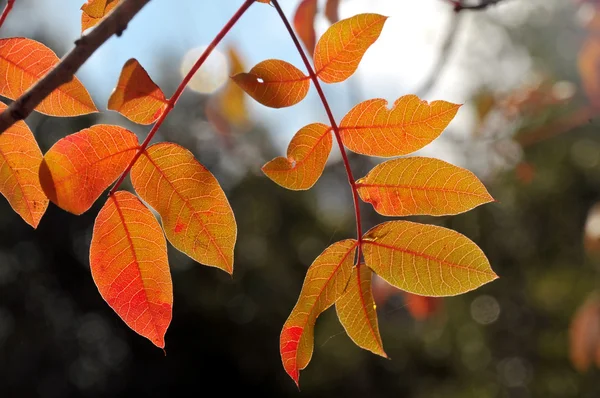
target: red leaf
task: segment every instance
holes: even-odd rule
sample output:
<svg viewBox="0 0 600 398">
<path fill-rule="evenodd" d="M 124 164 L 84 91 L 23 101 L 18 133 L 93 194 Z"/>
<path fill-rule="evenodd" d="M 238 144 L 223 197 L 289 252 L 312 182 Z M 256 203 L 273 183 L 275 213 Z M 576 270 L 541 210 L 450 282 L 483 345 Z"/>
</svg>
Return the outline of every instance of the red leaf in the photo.
<svg viewBox="0 0 600 398">
<path fill-rule="evenodd" d="M 156 121 L 161 115 L 167 105 L 167 101 L 162 91 L 152 80 L 146 71 L 139 63 L 136 59 L 129 59 L 125 64 L 122 70 L 117 86 L 113 91 L 108 102 L 108 109 L 117 111 L 135 123 L 144 124 L 150 124 Z"/>
<path fill-rule="evenodd" d="M 151 341 L 160 348 L 164 348 L 164 336 L 171 321 L 173 300 L 172 284 L 168 262 L 166 242 L 160 225 L 149 209 L 143 205 L 137 197 L 127 191 L 120 191 L 110 196 L 96 218 L 90 249 L 90 263 L 92 275 L 100 293 L 105 300 L 130 328 Z"/>
<path fill-rule="evenodd" d="M 301 1 L 296 10 L 293 21 L 294 28 L 307 50 L 311 53 L 314 51 L 316 43 L 316 35 L 314 23 L 317 12 L 317 0 L 301 0 Z"/>
</svg>

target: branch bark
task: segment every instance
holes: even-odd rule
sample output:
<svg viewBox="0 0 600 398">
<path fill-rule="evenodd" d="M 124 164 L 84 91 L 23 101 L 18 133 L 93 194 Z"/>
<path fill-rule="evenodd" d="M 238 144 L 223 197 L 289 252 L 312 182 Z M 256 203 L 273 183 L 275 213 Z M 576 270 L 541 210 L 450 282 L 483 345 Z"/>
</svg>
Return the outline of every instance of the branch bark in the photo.
<svg viewBox="0 0 600 398">
<path fill-rule="evenodd" d="M 11 104 L 5 111 L 0 114 L 0 135 L 16 122 L 26 118 L 40 102 L 44 100 L 50 93 L 63 84 L 71 81 L 75 73 L 96 50 L 113 35 L 120 36 L 132 19 L 150 0 L 124 0 L 89 33 L 75 41 L 75 47 L 46 75 Z"/>
</svg>

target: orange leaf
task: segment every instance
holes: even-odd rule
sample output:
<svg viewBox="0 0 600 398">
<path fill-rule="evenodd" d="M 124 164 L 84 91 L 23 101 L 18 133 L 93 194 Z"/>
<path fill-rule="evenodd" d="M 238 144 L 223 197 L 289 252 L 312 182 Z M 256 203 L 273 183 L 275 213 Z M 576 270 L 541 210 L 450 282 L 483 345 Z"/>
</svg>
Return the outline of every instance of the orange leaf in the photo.
<svg viewBox="0 0 600 398">
<path fill-rule="evenodd" d="M 317 257 L 308 270 L 298 301 L 284 325 L 280 337 L 280 351 L 284 368 L 288 374 L 298 385 L 299 381 L 299 371 L 305 368 L 311 360 L 314 344 L 314 325 L 317 317 L 328 308 L 342 295 L 350 277 L 355 253 L 357 246 L 357 240 L 349 239 L 335 243 L 327 248 Z"/>
<path fill-rule="evenodd" d="M 597 34 L 589 34 L 578 54 L 578 66 L 583 86 L 590 101 L 594 107 L 599 108 L 600 106 L 600 75 L 599 71 L 600 61 L 600 40 Z"/>
<path fill-rule="evenodd" d="M 460 233 L 441 227 L 404 221 L 391 221 L 380 224 L 366 233 L 363 238 L 363 253 L 366 264 L 382 278 L 395 287 L 411 293 L 429 296 L 452 296 L 470 291 L 497 278 L 484 254 L 478 246 Z"/>
<path fill-rule="evenodd" d="M 166 235 L 173 246 L 200 263 L 222 269 L 231 274 L 233 270 L 233 251 L 237 233 L 237 228 L 232 210 L 218 182 L 212 174 L 196 160 L 191 152 L 181 146 L 170 143 L 160 143 L 151 146 L 144 151 L 131 170 L 131 180 L 135 189 L 142 199 L 155 209 L 161 216 Z"/>
<path fill-rule="evenodd" d="M 81 8 L 82 11 L 87 14 L 91 17 L 98 18 L 102 17 L 107 4 L 107 0 L 88 0 Z"/>
<path fill-rule="evenodd" d="M 283 187 L 293 190 L 306 190 L 313 186 L 321 175 L 323 171 L 332 146 L 331 127 L 320 123 L 314 123 L 304 127 L 297 132 L 291 141 L 287 151 L 287 158 L 283 157 L 276 158 L 264 165 L 262 169 L 265 174 L 272 180 Z"/>
<path fill-rule="evenodd" d="M 338 11 L 339 7 L 339 0 L 327 0 L 325 7 L 325 15 L 328 20 L 333 24 L 339 21 L 339 15 Z"/>
<path fill-rule="evenodd" d="M 119 4 L 119 0 L 102 0 L 97 3 L 105 2 L 105 6 L 102 12 L 98 12 L 101 6 L 97 5 L 94 6 L 94 14 L 99 16 L 95 16 L 88 13 L 82 8 L 83 11 L 81 21 L 81 33 L 88 29 L 96 25 L 111 11 Z M 91 0 L 90 2 L 95 1 Z"/>
<path fill-rule="evenodd" d="M 383 348 L 378 326 L 377 314 L 371 286 L 372 272 L 365 264 L 354 268 L 347 287 L 344 293 L 336 302 L 336 311 L 340 321 L 350 338 L 360 347 L 383 357 L 388 358 Z"/>
<path fill-rule="evenodd" d="M 485 187 L 473 173 L 438 159 L 421 157 L 392 159 L 376 166 L 364 177 L 356 181 L 359 195 L 366 202 L 372 204 L 378 213 L 387 216 L 430 215 L 452 215 L 464 212 L 485 203 L 493 201 Z"/>
<path fill-rule="evenodd" d="M 592 364 L 596 359 L 596 366 L 600 368 L 600 338 L 599 334 L 600 328 L 600 299 L 597 292 L 592 292 L 578 309 L 576 313 L 573 317 L 569 329 L 569 354 L 571 362 L 578 371 L 583 373 L 588 370 Z"/>
<path fill-rule="evenodd" d="M 48 206 L 48 200 L 41 187 L 38 176 L 38 172 L 42 159 L 42 154 L 36 141 L 31 131 L 24 121 L 18 121 L 7 130 L 0 135 L 0 192 L 7 199 L 13 210 L 21 216 L 25 222 L 35 228 L 37 227 Z M 8 107 L 0 101 L 0 113 Z"/>
<path fill-rule="evenodd" d="M 330 83 L 342 82 L 351 76 L 356 70 L 364 54 L 380 35 L 387 17 L 376 14 L 359 14 L 350 18 L 342 20 L 332 25 L 322 36 L 317 43 L 314 53 L 314 57 L 316 73 L 323 82 Z"/>
<path fill-rule="evenodd" d="M 101 295 L 108 304 L 123 320 L 134 331 L 147 338 L 158 347 L 165 348 L 164 336 L 171 321 L 173 300 L 172 284 L 168 262 L 166 242 L 160 225 L 150 210 L 134 195 L 126 191 L 120 191 L 110 196 L 96 218 L 90 249 L 90 265 L 93 278 Z"/>
<path fill-rule="evenodd" d="M 436 312 L 440 306 L 442 302 L 440 298 L 423 296 L 413 294 L 404 292 L 404 298 L 408 311 L 412 316 L 414 318 L 421 321 L 426 319 Z"/>
<path fill-rule="evenodd" d="M 291 106 L 301 101 L 307 94 L 310 87 L 309 77 L 305 76 L 302 72 L 294 66 L 282 60 L 270 59 L 259 63 L 251 69 L 249 73 L 241 73 L 231 77 L 239 86 L 257 101 L 266 106 L 274 108 L 279 108 Z"/>
<path fill-rule="evenodd" d="M 108 102 L 108 109 L 117 111 L 135 123 L 144 124 L 151 124 L 157 120 L 165 109 L 167 105 L 167 101 L 162 91 L 152 80 L 146 71 L 139 63 L 136 59 L 129 59 L 125 64 L 122 70 L 117 86 L 113 91 Z"/>
<path fill-rule="evenodd" d="M 406 95 L 396 100 L 392 109 L 386 109 L 387 101 L 383 99 L 372 99 L 358 104 L 343 118 L 340 124 L 340 134 L 345 146 L 357 153 L 374 156 L 387 157 L 406 155 L 422 148 L 437 138 L 452 120 L 461 106 L 444 101 L 435 101 L 430 104 L 421 100 L 415 95 Z"/>
<path fill-rule="evenodd" d="M 317 0 L 301 0 L 301 1 L 296 10 L 293 21 L 294 27 L 305 47 L 311 53 L 314 51 L 316 43 L 316 35 L 314 23 L 317 12 Z"/>
<path fill-rule="evenodd" d="M 270 4 L 270 0 L 256 0 L 256 1 L 261 3 Z"/>
<path fill-rule="evenodd" d="M 49 72 L 59 61 L 54 52 L 39 42 L 26 38 L 0 38 L 0 95 L 13 99 L 18 98 L 35 83 Z M 98 112 L 86 89 L 77 78 L 73 76 L 73 80 L 58 87 L 35 108 L 38 112 L 53 116 L 74 116 Z"/>
<path fill-rule="evenodd" d="M 79 215 L 88 210 L 108 186 L 118 178 L 125 170 L 135 155 L 139 145 L 136 135 L 130 131 L 119 126 L 109 125 L 96 125 L 65 137 L 58 141 L 45 155 L 39 171 L 39 177 L 42 186 L 51 201 L 64 210 Z"/>
</svg>

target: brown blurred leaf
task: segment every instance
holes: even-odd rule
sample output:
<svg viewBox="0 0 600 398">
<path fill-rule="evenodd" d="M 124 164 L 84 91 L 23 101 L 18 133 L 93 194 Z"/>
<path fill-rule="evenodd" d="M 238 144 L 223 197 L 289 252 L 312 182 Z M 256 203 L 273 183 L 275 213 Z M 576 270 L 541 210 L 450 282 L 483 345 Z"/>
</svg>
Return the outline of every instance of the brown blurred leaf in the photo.
<svg viewBox="0 0 600 398">
<path fill-rule="evenodd" d="M 594 360 L 597 367 L 600 367 L 600 348 L 599 344 L 600 334 L 600 299 L 597 292 L 592 292 L 584 303 L 578 310 L 572 320 L 569 331 L 570 345 L 570 358 L 573 365 L 579 372 L 584 372 L 588 370 Z"/>
<path fill-rule="evenodd" d="M 340 0 L 327 0 L 325 7 L 325 15 L 328 20 L 333 24 L 339 21 L 339 4 Z"/>
</svg>

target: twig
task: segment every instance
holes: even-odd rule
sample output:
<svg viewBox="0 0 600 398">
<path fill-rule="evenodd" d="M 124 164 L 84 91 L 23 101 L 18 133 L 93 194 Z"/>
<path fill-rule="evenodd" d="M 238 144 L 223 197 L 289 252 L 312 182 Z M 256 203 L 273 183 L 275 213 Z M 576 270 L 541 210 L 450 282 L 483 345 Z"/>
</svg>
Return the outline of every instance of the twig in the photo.
<svg viewBox="0 0 600 398">
<path fill-rule="evenodd" d="M 479 4 L 473 5 L 464 5 L 462 0 L 448 0 L 454 7 L 454 11 L 458 13 L 463 10 L 472 10 L 476 11 L 479 10 L 483 10 L 492 5 L 497 4 L 504 0 L 481 0 Z"/>
<path fill-rule="evenodd" d="M 522 132 L 516 137 L 516 141 L 524 148 L 531 146 L 545 140 L 567 132 L 572 130 L 587 123 L 590 123 L 592 119 L 598 116 L 599 111 L 593 107 L 589 106 L 580 109 L 554 120 L 550 123 L 541 126 L 528 131 Z"/>
<path fill-rule="evenodd" d="M 0 17 L 0 27 L 2 26 L 6 18 L 14 6 L 15 0 L 8 0 L 6 5 Z"/>
<path fill-rule="evenodd" d="M 419 97 L 423 97 L 436 85 L 444 71 L 448 63 L 450 56 L 462 19 L 461 14 L 457 12 L 455 12 L 452 17 L 443 43 L 436 63 L 431 70 L 427 78 L 417 90 L 413 90 Z"/>
<path fill-rule="evenodd" d="M 75 73 L 88 58 L 105 42 L 114 34 L 120 36 L 131 20 L 150 0 L 123 0 L 121 4 L 117 7 L 89 33 L 75 41 L 75 46 L 52 70 L 29 89 L 0 114 L 0 134 L 16 122 L 25 118 L 52 92 L 60 86 L 72 80 Z"/>
</svg>

